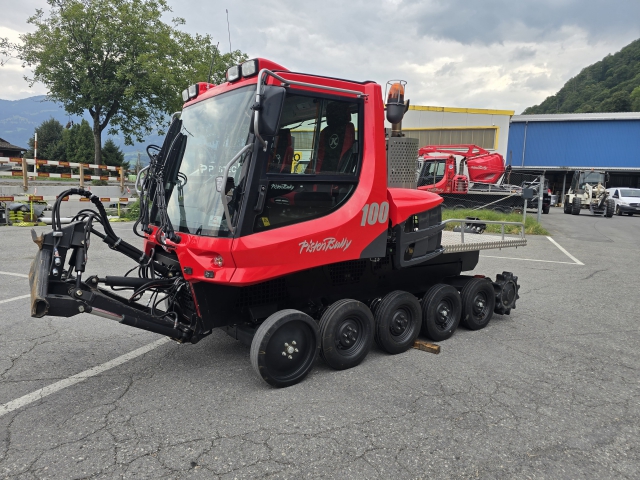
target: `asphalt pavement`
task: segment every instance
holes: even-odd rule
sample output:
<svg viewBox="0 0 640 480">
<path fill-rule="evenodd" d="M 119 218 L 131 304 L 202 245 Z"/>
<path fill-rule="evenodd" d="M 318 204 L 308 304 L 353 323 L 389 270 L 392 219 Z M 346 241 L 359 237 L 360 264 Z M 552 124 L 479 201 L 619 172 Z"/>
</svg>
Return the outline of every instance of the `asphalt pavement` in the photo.
<svg viewBox="0 0 640 480">
<path fill-rule="evenodd" d="M 495 316 L 486 329 L 474 332 L 460 328 L 451 339 L 442 342 L 439 356 L 415 350 L 392 357 L 375 348 L 358 368 L 337 372 L 319 361 L 305 381 L 287 389 L 273 389 L 256 376 L 249 362 L 249 349 L 218 331 L 193 346 L 158 341 L 162 337 L 94 316 L 31 319 L 26 276 L 36 250 L 27 228 L 0 227 L 0 478 L 340 478 L 549 478 L 640 478 L 639 319 L 637 300 L 640 217 L 602 217 L 564 215 L 558 207 L 542 218 L 554 241 L 531 235 L 525 248 L 483 251 L 476 273 L 489 275 L 512 270 L 519 278 L 521 298 L 511 316 Z M 91 247 L 87 274 L 121 274 L 134 264 L 95 239 Z M 130 224 L 113 224 L 119 234 L 135 243 Z"/>
</svg>

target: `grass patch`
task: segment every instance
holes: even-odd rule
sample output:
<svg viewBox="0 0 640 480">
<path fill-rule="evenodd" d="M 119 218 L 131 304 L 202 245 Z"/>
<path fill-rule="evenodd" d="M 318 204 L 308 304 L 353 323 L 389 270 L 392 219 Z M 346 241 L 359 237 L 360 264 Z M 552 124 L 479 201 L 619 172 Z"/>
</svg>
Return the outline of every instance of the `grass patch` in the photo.
<svg viewBox="0 0 640 480">
<path fill-rule="evenodd" d="M 459 219 L 463 219 L 467 217 L 476 217 L 482 220 L 493 221 L 499 221 L 522 222 L 522 214 L 512 213 L 503 213 L 490 210 L 456 209 L 442 209 L 442 216 L 443 220 L 455 218 Z M 549 235 L 549 232 L 540 225 L 536 220 L 535 215 L 527 215 L 525 227 L 525 234 L 530 235 Z M 510 234 L 520 234 L 520 227 L 513 225 L 505 225 L 505 233 Z M 501 226 L 497 225 L 487 224 L 486 233 L 501 233 Z M 453 230 L 458 224 L 452 223 L 447 225 L 446 230 Z"/>
<path fill-rule="evenodd" d="M 140 212 L 140 200 L 138 199 L 133 203 L 128 206 L 126 213 L 122 212 L 120 216 L 121 221 L 134 221 L 138 219 Z"/>
</svg>

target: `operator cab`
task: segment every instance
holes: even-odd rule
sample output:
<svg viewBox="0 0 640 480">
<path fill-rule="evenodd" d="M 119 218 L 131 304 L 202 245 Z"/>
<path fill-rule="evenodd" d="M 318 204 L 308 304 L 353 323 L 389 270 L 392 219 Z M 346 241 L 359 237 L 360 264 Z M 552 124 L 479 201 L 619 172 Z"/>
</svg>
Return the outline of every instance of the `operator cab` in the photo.
<svg viewBox="0 0 640 480">
<path fill-rule="evenodd" d="M 287 88 L 276 116 L 280 119 L 275 134 L 263 136 L 266 148 L 262 148 L 253 131 L 256 83 L 234 89 L 186 105 L 179 119 L 175 119 L 163 147 L 167 154 L 165 165 L 166 176 L 165 189 L 167 218 L 177 232 L 202 236 L 221 237 L 242 236 L 314 219 L 328 214 L 342 206 L 355 190 L 360 172 L 361 137 L 363 114 L 363 100 L 353 95 L 349 97 L 291 88 Z M 161 214 L 155 206 L 155 226 L 162 226 Z M 243 151 L 231 166 L 229 161 Z"/>
<path fill-rule="evenodd" d="M 579 193 L 584 192 L 586 185 L 597 186 L 598 184 L 605 185 L 606 177 L 606 173 L 599 171 L 582 171 L 574 173 L 572 180 L 571 186 L 571 190 Z"/>
</svg>

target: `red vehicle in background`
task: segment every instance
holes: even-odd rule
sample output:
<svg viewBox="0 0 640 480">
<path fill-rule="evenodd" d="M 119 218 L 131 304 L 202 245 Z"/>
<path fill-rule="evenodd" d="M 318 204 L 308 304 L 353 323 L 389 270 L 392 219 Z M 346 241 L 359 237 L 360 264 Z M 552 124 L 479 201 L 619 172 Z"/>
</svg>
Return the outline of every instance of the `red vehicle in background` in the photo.
<svg viewBox="0 0 640 480">
<path fill-rule="evenodd" d="M 418 154 L 420 169 L 418 184 L 419 189 L 436 193 L 467 193 L 470 188 L 477 183 L 484 184 L 497 184 L 505 173 L 504 158 L 499 154 L 490 152 L 476 145 L 431 145 L 420 148 Z"/>
<path fill-rule="evenodd" d="M 440 194 L 444 200 L 443 206 L 447 208 L 481 208 L 485 205 L 490 209 L 507 212 L 523 210 L 524 202 L 521 196 L 522 188 L 533 188 L 535 192 L 534 201 L 528 205 L 532 208 L 537 208 L 537 184 L 525 183 L 516 186 L 504 180 L 509 167 L 505 167 L 504 158 L 498 153 L 488 151 L 476 145 L 431 145 L 420 148 L 418 155 L 419 168 L 418 179 L 418 189 Z M 551 201 L 550 193 L 545 189 L 543 196 L 542 213 L 548 213 Z"/>
<path fill-rule="evenodd" d="M 381 85 L 292 72 L 266 59 L 254 59 L 229 68 L 224 84 L 197 83 L 183 92 L 184 109 L 174 117 L 162 147 L 148 146 L 150 164 L 135 182 L 141 198 L 140 216 L 133 229 L 142 239 L 142 250 L 117 237 L 98 198 L 81 188 L 61 192 L 52 211 L 52 231 L 33 238 L 39 249 L 30 274 L 32 315 L 70 317 L 84 312 L 167 336 L 183 343 L 196 343 L 217 328 L 250 345 L 250 361 L 260 377 L 273 386 L 286 387 L 304 379 L 319 354 L 332 369 L 353 368 L 365 358 L 373 343 L 392 355 L 411 349 L 419 332 L 436 341 L 450 337 L 460 323 L 474 330 L 485 327 L 494 313 L 509 314 L 518 297 L 517 277 L 505 271 L 493 281 L 481 275 L 461 275 L 477 266 L 480 249 L 526 245 L 526 238 L 486 238 L 482 245 L 446 240 L 438 194 L 416 189 L 417 140 L 402 136 L 401 122 L 408 105 L 404 98 L 404 81 L 390 83 L 385 106 Z M 140 266 L 121 276 L 84 275 L 91 235 L 96 235 L 111 248 L 134 260 Z M 60 225 L 60 200 L 69 194 L 88 197 L 99 211 L 82 210 L 70 225 Z M 384 117 L 394 126 L 390 135 L 385 134 Z M 295 154 L 304 168 L 291 168 Z M 115 290 L 129 290 L 127 298 Z"/>
</svg>

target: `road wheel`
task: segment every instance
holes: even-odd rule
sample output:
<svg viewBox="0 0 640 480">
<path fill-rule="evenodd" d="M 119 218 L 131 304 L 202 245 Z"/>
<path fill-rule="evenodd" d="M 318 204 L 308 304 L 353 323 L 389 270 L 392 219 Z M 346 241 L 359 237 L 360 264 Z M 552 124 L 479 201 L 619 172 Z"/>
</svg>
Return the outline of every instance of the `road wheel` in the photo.
<svg viewBox="0 0 640 480">
<path fill-rule="evenodd" d="M 615 208 L 615 203 L 613 199 L 607 199 L 605 204 L 606 206 L 605 213 L 605 217 L 610 218 L 613 216 Z"/>
<path fill-rule="evenodd" d="M 495 294 L 493 285 L 489 280 L 478 278 L 471 278 L 464 286 L 461 293 L 462 311 L 461 324 L 471 330 L 478 330 L 486 327 L 492 317 L 495 306 Z"/>
<path fill-rule="evenodd" d="M 391 354 L 401 353 L 411 348 L 420 331 L 422 313 L 419 301 L 412 294 L 402 291 L 393 291 L 385 296 L 377 307 L 375 314 L 375 342 L 383 350 Z"/>
<path fill-rule="evenodd" d="M 321 340 L 321 346 L 320 355 L 329 366 L 337 370 L 342 370 L 354 367 L 360 363 L 366 356 L 371 348 L 374 335 L 375 323 L 373 315 L 367 306 L 357 300 L 346 299 L 335 302 L 323 314 L 319 324 Z"/>
<path fill-rule="evenodd" d="M 615 210 L 616 215 L 621 216 L 622 216 L 622 212 L 619 206 L 620 205 L 616 205 Z"/>
<path fill-rule="evenodd" d="M 578 215 L 580 214 L 581 204 L 581 199 L 578 197 L 574 197 L 572 204 L 571 214 L 574 215 Z"/>
<path fill-rule="evenodd" d="M 259 327 L 252 341 L 250 355 L 252 366 L 261 378 L 274 387 L 287 387 L 295 384 L 304 379 L 313 366 L 320 348 L 320 339 L 318 325 L 312 318 L 302 312 L 290 309 L 277 312 L 266 319 Z"/>
<path fill-rule="evenodd" d="M 461 317 L 462 308 L 460 296 L 456 288 L 452 286 L 443 284 L 437 284 L 430 288 L 422 299 L 423 318 L 422 321 L 422 334 L 434 341 L 440 341 L 450 338 L 458 327 Z"/>
<path fill-rule="evenodd" d="M 572 209 L 572 204 L 567 201 L 565 201 L 563 205 L 563 210 L 565 214 L 570 214 Z"/>
<path fill-rule="evenodd" d="M 550 205 L 543 205 L 542 208 L 542 213 L 544 214 L 548 214 L 550 210 Z"/>
</svg>

